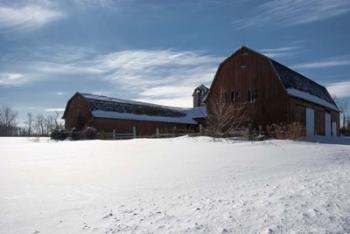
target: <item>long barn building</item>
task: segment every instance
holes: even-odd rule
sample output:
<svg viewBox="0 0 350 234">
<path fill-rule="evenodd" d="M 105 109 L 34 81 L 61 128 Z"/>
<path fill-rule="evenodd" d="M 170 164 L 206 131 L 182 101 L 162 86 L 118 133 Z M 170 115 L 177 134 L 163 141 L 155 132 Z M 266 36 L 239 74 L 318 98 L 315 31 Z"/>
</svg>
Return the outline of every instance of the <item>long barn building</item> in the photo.
<svg viewBox="0 0 350 234">
<path fill-rule="evenodd" d="M 93 127 L 99 131 L 110 132 L 114 130 L 118 133 L 129 133 L 135 130 L 137 135 L 149 136 L 155 134 L 157 129 L 163 132 L 169 132 L 181 130 L 196 130 L 199 123 L 203 122 L 207 115 L 205 107 L 201 106 L 190 108 L 181 108 L 171 107 L 142 102 L 126 100 L 78 92 L 68 101 L 63 117 L 65 120 L 65 129 L 81 129 L 87 126 Z"/>
<path fill-rule="evenodd" d="M 253 125 L 263 127 L 275 123 L 284 123 L 299 122 L 305 126 L 305 135 L 331 135 L 335 136 L 339 134 L 339 110 L 326 88 L 297 72 L 264 55 L 246 47 L 242 47 L 222 62 L 219 66 L 209 90 L 203 85 L 198 86 L 193 92 L 193 108 L 178 108 L 107 97 L 83 93 L 76 93 L 68 102 L 64 113 L 65 125 L 67 129 L 75 128 L 80 129 L 86 126 L 91 126 L 100 131 L 109 131 L 116 130 L 120 132 L 127 132 L 136 127 L 138 135 L 149 135 L 154 133 L 156 128 L 165 130 L 178 129 L 198 129 L 198 124 L 205 124 L 205 120 L 212 110 L 210 103 L 224 92 L 226 102 L 231 105 L 242 103 L 247 103 L 248 117 Z"/>
</svg>

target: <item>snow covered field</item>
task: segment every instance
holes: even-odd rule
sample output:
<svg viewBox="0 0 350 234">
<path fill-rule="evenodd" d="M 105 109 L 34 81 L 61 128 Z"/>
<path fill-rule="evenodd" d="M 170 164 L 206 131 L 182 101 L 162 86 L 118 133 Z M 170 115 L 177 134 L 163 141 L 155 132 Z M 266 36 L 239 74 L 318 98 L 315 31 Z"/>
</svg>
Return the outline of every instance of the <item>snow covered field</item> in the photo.
<svg viewBox="0 0 350 234">
<path fill-rule="evenodd" d="M 142 139 L 119 141 L 102 141 L 52 142 L 44 138 L 37 142 L 24 138 L 0 138 L 0 233 L 8 234 L 55 233 L 238 233 L 338 233 L 350 233 L 350 145 L 325 144 L 286 141 L 244 142 L 214 142 L 208 138 L 193 138 L 183 137 L 174 139 Z"/>
</svg>

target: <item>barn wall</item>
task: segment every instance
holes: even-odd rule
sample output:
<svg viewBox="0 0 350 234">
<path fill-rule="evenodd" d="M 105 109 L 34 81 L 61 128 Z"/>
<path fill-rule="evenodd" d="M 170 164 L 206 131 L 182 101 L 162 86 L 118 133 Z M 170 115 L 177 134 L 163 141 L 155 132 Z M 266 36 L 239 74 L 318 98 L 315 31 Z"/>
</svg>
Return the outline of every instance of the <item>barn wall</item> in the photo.
<svg viewBox="0 0 350 234">
<path fill-rule="evenodd" d="M 111 132 L 115 129 L 117 133 L 132 133 L 134 127 L 136 127 L 136 135 L 151 135 L 156 133 L 156 128 L 159 128 L 160 132 L 172 132 L 175 126 L 177 130 L 181 130 L 192 129 L 196 127 L 192 125 L 182 124 L 178 124 L 158 122 L 146 121 L 123 120 L 117 119 L 112 119 L 96 118 L 91 125 L 99 131 Z"/>
<path fill-rule="evenodd" d="M 337 133 L 339 136 L 339 113 L 319 105 L 315 104 L 299 99 L 291 97 L 289 99 L 289 112 L 291 113 L 289 117 L 289 122 L 297 122 L 302 123 L 305 127 L 306 123 L 306 108 L 310 108 L 314 110 L 315 112 L 315 134 L 320 135 L 325 135 L 325 113 L 329 113 L 331 116 L 331 121 L 337 123 Z"/>
<path fill-rule="evenodd" d="M 82 96 L 78 95 L 74 95 L 71 99 L 67 104 L 65 114 L 65 128 L 68 129 L 76 128 L 80 129 L 92 122 L 92 116 L 90 111 L 88 105 Z"/>
<path fill-rule="evenodd" d="M 260 125 L 265 126 L 274 123 L 287 122 L 287 108 L 288 98 L 287 94 L 269 62 L 266 58 L 258 54 L 244 48 L 242 48 L 220 65 L 213 83 L 211 87 L 210 93 L 207 99 L 208 113 L 210 114 L 212 109 L 210 102 L 218 98 L 219 93 L 225 92 L 229 93 L 237 91 L 239 92 L 238 102 L 247 102 L 248 116 L 255 125 Z M 248 90 L 257 90 L 257 100 L 253 103 L 248 103 Z"/>
</svg>

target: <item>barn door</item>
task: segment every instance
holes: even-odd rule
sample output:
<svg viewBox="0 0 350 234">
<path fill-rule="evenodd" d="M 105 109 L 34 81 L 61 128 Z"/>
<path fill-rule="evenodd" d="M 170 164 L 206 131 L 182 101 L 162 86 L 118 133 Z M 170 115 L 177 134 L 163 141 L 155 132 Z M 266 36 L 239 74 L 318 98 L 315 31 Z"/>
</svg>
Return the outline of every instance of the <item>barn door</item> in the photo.
<svg viewBox="0 0 350 234">
<path fill-rule="evenodd" d="M 325 113 L 325 136 L 331 136 L 331 123 L 332 125 L 331 121 L 331 117 L 329 113 Z"/>
<path fill-rule="evenodd" d="M 306 135 L 308 136 L 312 136 L 314 135 L 315 123 L 315 117 L 314 110 L 309 108 L 306 108 Z"/>
<path fill-rule="evenodd" d="M 332 122 L 332 136 L 337 136 L 337 126 L 336 122 Z"/>
</svg>

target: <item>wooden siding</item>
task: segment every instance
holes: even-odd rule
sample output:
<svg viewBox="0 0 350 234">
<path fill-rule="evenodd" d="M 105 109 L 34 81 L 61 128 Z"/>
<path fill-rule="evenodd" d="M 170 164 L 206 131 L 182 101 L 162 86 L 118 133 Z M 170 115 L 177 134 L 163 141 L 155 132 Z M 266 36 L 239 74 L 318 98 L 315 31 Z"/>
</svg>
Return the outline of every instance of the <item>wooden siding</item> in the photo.
<svg viewBox="0 0 350 234">
<path fill-rule="evenodd" d="M 160 132 L 165 132 L 172 133 L 175 127 L 178 130 L 184 130 L 193 129 L 194 127 L 193 125 L 169 123 L 158 122 L 148 121 L 139 121 L 129 120 L 115 119 L 95 118 L 91 125 L 92 126 L 100 131 L 110 132 L 114 130 L 118 133 L 133 133 L 133 127 L 137 128 L 136 129 L 136 135 L 146 136 L 155 135 L 157 127 Z"/>
<path fill-rule="evenodd" d="M 144 135 L 148 136 L 156 133 L 156 129 L 158 128 L 160 132 L 166 132 L 170 133 L 174 131 L 174 127 L 177 130 L 193 130 L 198 128 L 198 126 L 189 124 L 170 123 L 150 121 L 125 120 L 121 119 L 99 118 L 94 118 L 91 113 L 87 103 L 84 98 L 80 94 L 76 94 L 68 101 L 65 112 L 64 116 L 65 120 L 65 128 L 70 130 L 74 128 L 81 129 L 86 126 L 94 127 L 98 131 L 111 132 L 114 130 L 118 133 L 133 133 L 133 127 L 136 127 L 136 135 Z"/>
<path fill-rule="evenodd" d="M 258 54 L 242 48 L 222 63 L 219 68 L 213 82 L 207 100 L 209 114 L 211 110 L 210 104 L 211 100 L 215 100 L 221 91 L 229 93 L 238 91 L 238 102 L 248 102 L 248 111 L 250 121 L 256 126 L 260 125 L 265 126 L 269 124 L 285 122 L 287 121 L 287 107 L 288 97 L 286 92 L 270 63 L 264 56 Z M 257 90 L 257 100 L 253 103 L 249 103 L 248 96 L 248 90 Z"/>
<path fill-rule="evenodd" d="M 306 114 L 306 108 L 314 109 L 315 113 L 315 134 L 318 135 L 325 135 L 325 114 L 328 113 L 331 115 L 331 122 L 336 122 L 337 124 L 337 133 L 339 136 L 339 113 L 332 110 L 316 104 L 312 103 L 299 99 L 291 97 L 289 99 L 289 113 L 291 113 L 289 116 L 288 122 L 299 122 L 303 124 L 305 127 L 306 121 L 305 122 Z"/>
<path fill-rule="evenodd" d="M 80 129 L 87 125 L 88 125 L 93 121 L 92 116 L 90 111 L 88 105 L 82 96 L 78 94 L 76 94 L 68 101 L 64 115 L 65 121 L 65 128 L 68 129 L 76 128 Z"/>
</svg>

